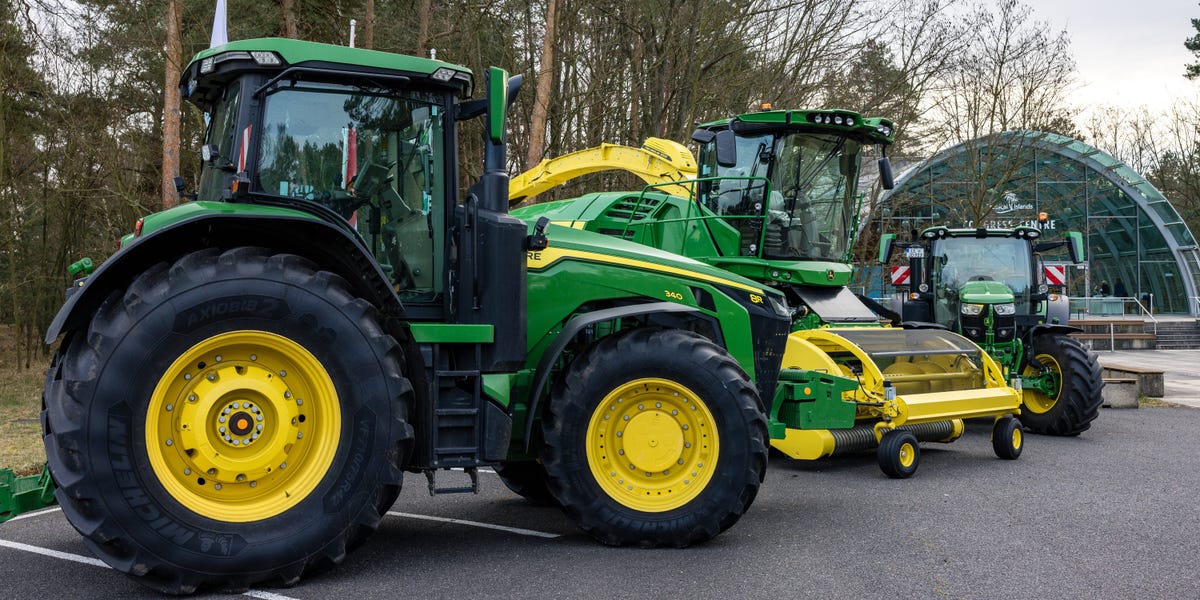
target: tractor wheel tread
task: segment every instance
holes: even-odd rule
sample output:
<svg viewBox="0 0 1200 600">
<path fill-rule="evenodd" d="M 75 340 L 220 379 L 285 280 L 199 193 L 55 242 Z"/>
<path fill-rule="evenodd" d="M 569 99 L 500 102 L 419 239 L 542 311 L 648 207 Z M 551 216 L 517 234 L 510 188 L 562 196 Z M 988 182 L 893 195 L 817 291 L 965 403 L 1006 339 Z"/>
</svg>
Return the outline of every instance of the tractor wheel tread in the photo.
<svg viewBox="0 0 1200 600">
<path fill-rule="evenodd" d="M 1063 389 L 1053 407 L 1041 415 L 1025 409 L 1020 416 L 1021 424 L 1035 433 L 1058 436 L 1076 436 L 1090 428 L 1091 424 L 1098 416 L 1103 401 L 1102 390 L 1104 385 L 1101 368 L 1095 355 L 1076 340 L 1060 333 L 1034 337 L 1034 355 L 1048 354 L 1054 357 L 1063 370 L 1061 374 Z"/>
<path fill-rule="evenodd" d="M 115 291 L 102 303 L 85 330 L 67 332 L 49 371 L 42 401 L 48 466 L 58 486 L 56 497 L 66 517 L 85 537 L 86 546 L 109 564 L 146 585 L 170 594 L 188 594 L 200 589 L 243 590 L 267 580 L 289 585 L 320 564 L 338 564 L 348 548 L 362 543 L 376 527 L 398 493 L 402 474 L 397 464 L 412 445 L 412 428 L 405 421 L 414 390 L 403 373 L 404 353 L 393 338 L 382 333 L 378 312 L 352 294 L 342 278 L 319 270 L 314 263 L 297 255 L 274 254 L 266 248 L 242 247 L 221 252 L 212 248 L 183 255 L 171 263 L 160 263 L 142 272 L 123 290 Z M 209 557 L 198 565 L 182 547 L 165 556 L 147 546 L 150 530 L 136 531 L 139 526 L 106 491 L 102 466 L 96 440 L 107 437 L 94 431 L 104 426 L 103 391 L 102 375 L 112 350 L 121 344 L 138 345 L 132 330 L 170 310 L 166 304 L 190 293 L 202 294 L 216 280 L 266 286 L 267 291 L 281 286 L 308 290 L 316 300 L 307 301 L 343 315 L 346 327 L 364 332 L 356 347 L 379 360 L 374 376 L 383 385 L 372 393 L 386 400 L 371 400 L 360 390 L 352 394 L 362 410 L 385 411 L 394 416 L 376 429 L 376 448 L 388 447 L 387 465 L 371 460 L 335 519 L 344 519 L 344 524 L 309 528 L 328 538 L 317 547 L 296 547 L 285 557 L 275 534 L 263 536 L 264 549 L 250 549 L 245 561 Z M 230 528 L 192 513 L 163 494 L 161 484 L 143 485 L 138 489 L 155 502 L 155 506 L 206 535 L 202 527 L 228 534 Z M 144 456 L 131 456 L 144 480 L 155 481 Z M 279 515 L 283 526 L 303 520 L 295 508 Z M 319 509 L 320 500 L 315 493 L 306 506 Z M 232 528 L 239 536 L 248 528 Z M 342 402 L 351 401 L 339 390 Z"/>
<path fill-rule="evenodd" d="M 550 405 L 543 418 L 541 456 L 547 472 L 550 492 L 577 526 L 601 542 L 612 546 L 631 545 L 648 548 L 665 546 L 684 547 L 706 541 L 732 526 L 753 502 L 765 474 L 768 452 L 766 419 L 760 408 L 759 395 L 738 363 L 719 346 L 694 333 L 674 329 L 640 328 L 605 337 L 573 361 L 564 376 L 556 380 Z M 730 404 L 720 418 L 739 423 L 727 423 L 719 438 L 722 446 L 721 460 L 730 463 L 702 494 L 684 506 L 664 513 L 643 513 L 625 508 L 606 496 L 592 476 L 586 459 L 580 421 L 584 430 L 596 404 L 608 391 L 602 391 L 591 403 L 584 400 L 596 394 L 598 385 L 611 389 L 609 379 L 616 363 L 631 368 L 653 362 L 642 374 L 659 369 L 648 376 L 688 378 L 703 372 L 712 385 L 724 390 L 722 401 Z M 709 405 L 714 414 L 722 410 L 722 406 Z M 725 444 L 731 445 L 726 455 Z"/>
</svg>

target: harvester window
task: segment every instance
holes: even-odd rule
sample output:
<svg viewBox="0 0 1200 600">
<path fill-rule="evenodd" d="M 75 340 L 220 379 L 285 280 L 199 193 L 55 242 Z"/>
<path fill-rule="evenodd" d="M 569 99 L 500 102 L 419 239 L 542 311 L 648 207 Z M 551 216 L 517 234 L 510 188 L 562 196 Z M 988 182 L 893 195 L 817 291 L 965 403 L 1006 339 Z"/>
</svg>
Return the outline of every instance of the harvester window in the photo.
<svg viewBox="0 0 1200 600">
<path fill-rule="evenodd" d="M 772 189 L 777 191 L 779 197 L 771 199 L 764 258 L 843 261 L 850 237 L 850 223 L 859 145 L 840 136 L 806 133 L 796 133 L 781 137 L 775 147 L 775 167 L 771 174 Z"/>
</svg>

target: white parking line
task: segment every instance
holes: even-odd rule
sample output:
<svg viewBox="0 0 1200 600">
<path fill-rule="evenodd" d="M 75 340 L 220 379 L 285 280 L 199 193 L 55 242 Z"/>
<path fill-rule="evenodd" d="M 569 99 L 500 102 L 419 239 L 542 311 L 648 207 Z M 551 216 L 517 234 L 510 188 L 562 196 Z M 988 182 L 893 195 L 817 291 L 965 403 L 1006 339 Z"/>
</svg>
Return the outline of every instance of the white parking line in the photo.
<svg viewBox="0 0 1200 600">
<path fill-rule="evenodd" d="M 109 565 L 98 559 L 59 551 L 6 540 L 0 539 L 0 546 L 6 547 L 60 559 L 104 568 L 111 568 Z"/>
<path fill-rule="evenodd" d="M 61 507 L 56 506 L 53 507 L 33 512 L 21 514 L 8 520 L 7 522 L 12 522 L 45 514 L 61 510 Z"/>
<path fill-rule="evenodd" d="M 0 539 L 0 547 L 5 547 L 50 557 L 103 568 L 111 568 L 110 566 L 98 559 L 17 542 Z M 266 591 L 252 589 L 243 593 L 242 595 L 265 600 L 298 600 L 298 599 Z"/>
<path fill-rule="evenodd" d="M 466 520 L 461 519 L 438 517 L 399 512 L 395 511 L 390 511 L 386 514 L 399 517 L 433 521 L 491 529 L 535 537 L 550 539 L 561 537 L 557 534 L 526 529 Z"/>
</svg>

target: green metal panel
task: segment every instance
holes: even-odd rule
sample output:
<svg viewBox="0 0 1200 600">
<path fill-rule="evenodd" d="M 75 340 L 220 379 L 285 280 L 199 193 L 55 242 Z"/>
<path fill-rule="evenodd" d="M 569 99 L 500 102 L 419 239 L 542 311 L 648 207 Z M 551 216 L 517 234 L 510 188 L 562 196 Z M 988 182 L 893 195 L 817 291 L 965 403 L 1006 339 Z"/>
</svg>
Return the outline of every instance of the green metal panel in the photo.
<svg viewBox="0 0 1200 600">
<path fill-rule="evenodd" d="M 7 469 L 0 470 L 0 522 L 3 522 L 22 513 L 27 512 L 55 504 L 54 492 L 55 488 L 50 477 L 49 469 L 43 468 L 42 474 L 17 478 L 12 471 Z"/>
<path fill-rule="evenodd" d="M 414 339 L 419 343 L 494 343 L 494 327 L 489 324 L 460 324 L 415 322 L 410 324 L 411 329 Z"/>
<path fill-rule="evenodd" d="M 185 203 L 164 211 L 148 215 L 142 219 L 141 236 L 173 224 L 203 215 L 251 216 L 268 217 L 319 219 L 310 213 L 298 210 L 252 204 L 198 201 Z"/>
</svg>

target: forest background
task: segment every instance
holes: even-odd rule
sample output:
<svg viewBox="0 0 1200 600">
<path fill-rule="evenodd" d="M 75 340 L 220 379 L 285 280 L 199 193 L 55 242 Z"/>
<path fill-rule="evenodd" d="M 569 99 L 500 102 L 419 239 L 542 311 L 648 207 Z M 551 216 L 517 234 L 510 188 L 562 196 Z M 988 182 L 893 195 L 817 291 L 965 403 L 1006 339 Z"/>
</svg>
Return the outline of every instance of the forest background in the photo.
<svg viewBox="0 0 1200 600">
<path fill-rule="evenodd" d="M 696 123 L 752 110 L 765 102 L 788 108 L 838 107 L 893 119 L 899 127 L 893 160 L 921 159 L 952 145 L 1004 130 L 1033 129 L 1076 137 L 1111 153 L 1141 173 L 1170 199 L 1195 232 L 1200 224 L 1200 106 L 1194 98 L 1178 98 L 1167 112 L 1072 104 L 1077 83 L 1068 35 L 1037 19 L 1031 7 L 1016 0 L 659 0 L 227 0 L 229 40 L 276 35 L 346 45 L 355 18 L 358 47 L 438 58 L 480 71 L 491 64 L 528 77 L 510 120 L 510 171 L 515 174 L 543 159 L 606 142 L 638 145 L 649 135 L 685 141 Z M 0 241 L 0 367 L 40 371 L 45 361 L 41 336 L 60 305 L 70 278 L 65 267 L 81 256 L 105 259 L 137 218 L 179 200 L 170 180 L 178 174 L 195 190 L 204 115 L 178 98 L 178 70 L 208 44 L 216 0 L 0 0 L 0 225 L 6 233 Z M 600 175 L 557 193 L 561 197 L 586 189 L 628 187 L 630 180 Z M 463 144 L 464 178 L 479 176 L 478 145 Z M 1200 32 L 1187 49 L 1200 53 Z"/>
</svg>

